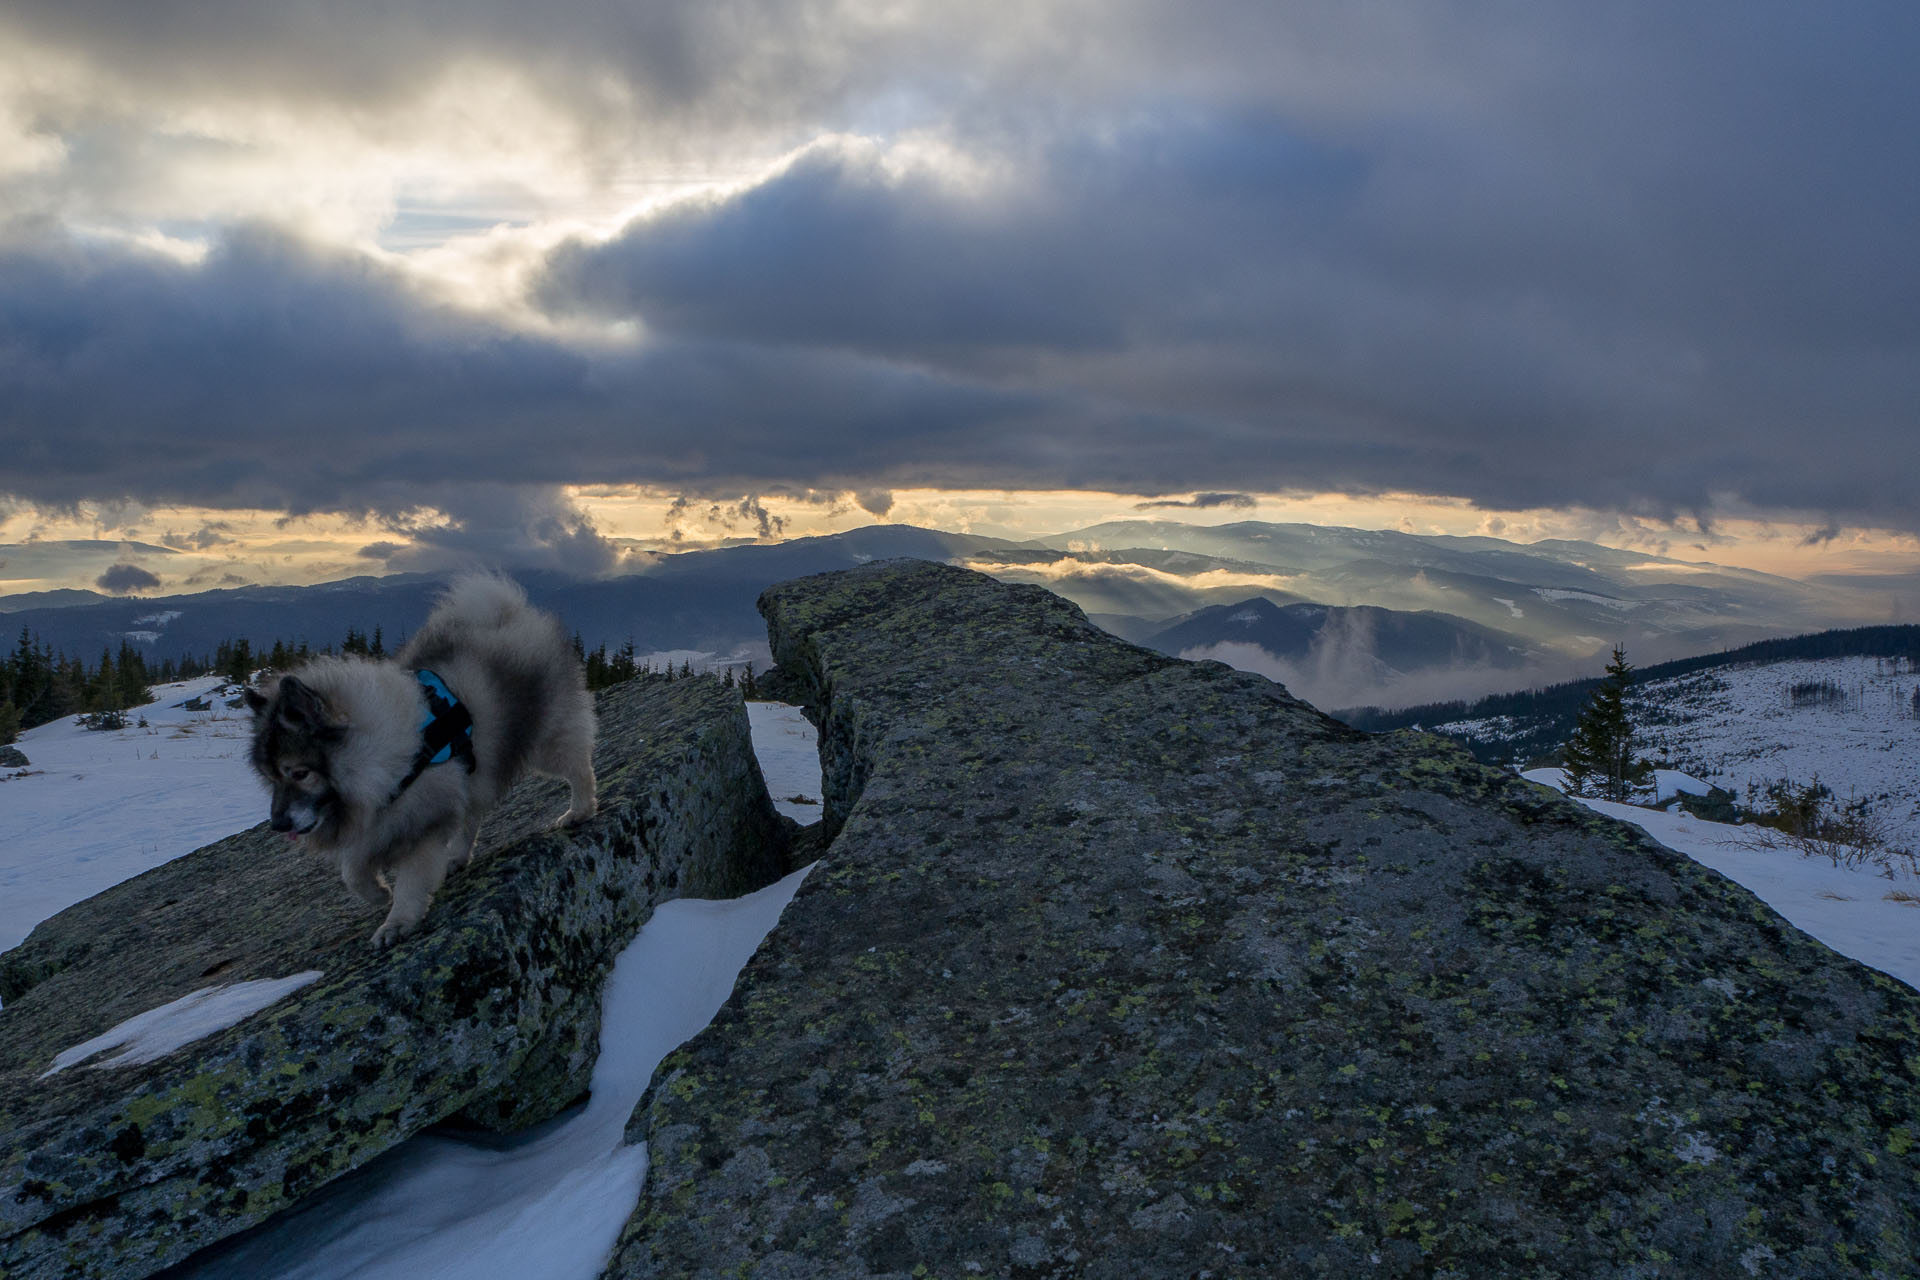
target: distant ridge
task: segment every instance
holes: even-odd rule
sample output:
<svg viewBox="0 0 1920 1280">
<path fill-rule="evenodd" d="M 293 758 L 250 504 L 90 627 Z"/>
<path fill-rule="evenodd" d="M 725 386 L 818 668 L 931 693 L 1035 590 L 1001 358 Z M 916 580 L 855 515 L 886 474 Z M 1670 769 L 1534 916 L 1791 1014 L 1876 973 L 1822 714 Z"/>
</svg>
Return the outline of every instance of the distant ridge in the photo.
<svg viewBox="0 0 1920 1280">
<path fill-rule="evenodd" d="M 1636 669 L 1632 677 L 1636 685 L 1733 665 L 1849 656 L 1899 657 L 1920 663 L 1920 624 L 1899 624 L 1828 630 L 1804 635 L 1758 641 L 1725 651 L 1664 662 Z M 1601 679 L 1594 677 L 1523 691 L 1492 695 L 1471 701 L 1449 701 L 1391 710 L 1368 706 L 1339 709 L 1332 714 L 1354 727 L 1374 732 L 1502 716 L 1542 717 L 1557 727 L 1562 720 L 1568 728 Z"/>
</svg>

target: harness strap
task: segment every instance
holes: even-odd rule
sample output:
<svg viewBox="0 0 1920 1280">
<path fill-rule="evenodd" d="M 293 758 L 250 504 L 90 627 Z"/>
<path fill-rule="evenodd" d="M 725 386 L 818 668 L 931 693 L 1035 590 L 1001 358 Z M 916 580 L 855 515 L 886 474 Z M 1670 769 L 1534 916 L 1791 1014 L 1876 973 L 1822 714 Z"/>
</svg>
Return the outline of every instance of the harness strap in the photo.
<svg viewBox="0 0 1920 1280">
<path fill-rule="evenodd" d="M 421 669 L 414 673 L 425 697 L 428 710 L 419 727 L 422 742 L 409 773 L 397 784 L 388 802 L 396 799 L 429 767 L 458 759 L 464 762 L 467 772 L 472 773 L 477 765 L 472 744 L 472 720 L 469 710 L 452 692 L 440 677 L 430 670 Z"/>
</svg>

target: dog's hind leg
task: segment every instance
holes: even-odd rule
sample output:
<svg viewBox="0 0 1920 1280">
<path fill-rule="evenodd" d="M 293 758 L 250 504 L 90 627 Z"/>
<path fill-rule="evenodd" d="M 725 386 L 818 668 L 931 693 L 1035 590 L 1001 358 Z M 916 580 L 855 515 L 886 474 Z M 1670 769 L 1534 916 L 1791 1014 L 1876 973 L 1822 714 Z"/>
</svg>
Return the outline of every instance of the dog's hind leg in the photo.
<svg viewBox="0 0 1920 1280">
<path fill-rule="evenodd" d="M 568 827 L 590 819 L 597 811 L 596 781 L 590 758 L 582 757 L 561 775 L 570 787 L 570 807 L 556 823 L 556 827 Z"/>
<path fill-rule="evenodd" d="M 393 884 L 392 905 L 388 915 L 371 940 L 375 950 L 382 950 L 401 940 L 417 928 L 426 915 L 434 894 L 441 887 L 447 868 L 446 860 L 430 842 L 394 863 L 391 869 Z"/>
<path fill-rule="evenodd" d="M 569 827 L 590 819 L 597 811 L 596 779 L 592 765 L 592 737 L 590 720 L 584 733 L 556 733 L 543 742 L 539 753 L 531 763 L 538 772 L 564 780 L 570 788 L 570 808 L 553 824 L 557 828 Z"/>
</svg>

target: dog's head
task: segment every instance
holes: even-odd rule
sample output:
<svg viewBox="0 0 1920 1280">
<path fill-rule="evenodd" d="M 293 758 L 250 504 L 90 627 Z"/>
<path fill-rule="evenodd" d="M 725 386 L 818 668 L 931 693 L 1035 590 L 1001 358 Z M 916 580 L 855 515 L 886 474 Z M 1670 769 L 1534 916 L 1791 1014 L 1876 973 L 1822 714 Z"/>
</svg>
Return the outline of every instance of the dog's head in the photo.
<svg viewBox="0 0 1920 1280">
<path fill-rule="evenodd" d="M 270 827 L 289 836 L 317 834 L 323 839 L 331 835 L 342 817 L 342 797 L 335 788 L 330 763 L 349 727 L 330 711 L 323 697 L 311 686 L 289 674 L 260 688 L 248 688 L 243 696 L 254 713 L 252 764 L 272 791 Z"/>
</svg>

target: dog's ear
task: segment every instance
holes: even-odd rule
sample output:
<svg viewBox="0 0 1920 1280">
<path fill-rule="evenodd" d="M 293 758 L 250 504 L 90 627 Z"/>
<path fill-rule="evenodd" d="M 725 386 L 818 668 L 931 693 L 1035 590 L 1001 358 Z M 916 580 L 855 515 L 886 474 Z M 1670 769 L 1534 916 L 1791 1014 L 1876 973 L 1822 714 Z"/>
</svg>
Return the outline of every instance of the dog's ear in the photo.
<svg viewBox="0 0 1920 1280">
<path fill-rule="evenodd" d="M 263 714 L 271 704 L 270 699 L 257 689 L 248 685 L 243 691 L 243 697 L 246 704 L 257 717 Z"/>
<path fill-rule="evenodd" d="M 342 728 L 333 723 L 325 703 L 320 694 L 310 686 L 290 675 L 282 678 L 277 692 L 278 718 L 289 729 L 325 738 L 338 736 Z"/>
</svg>

